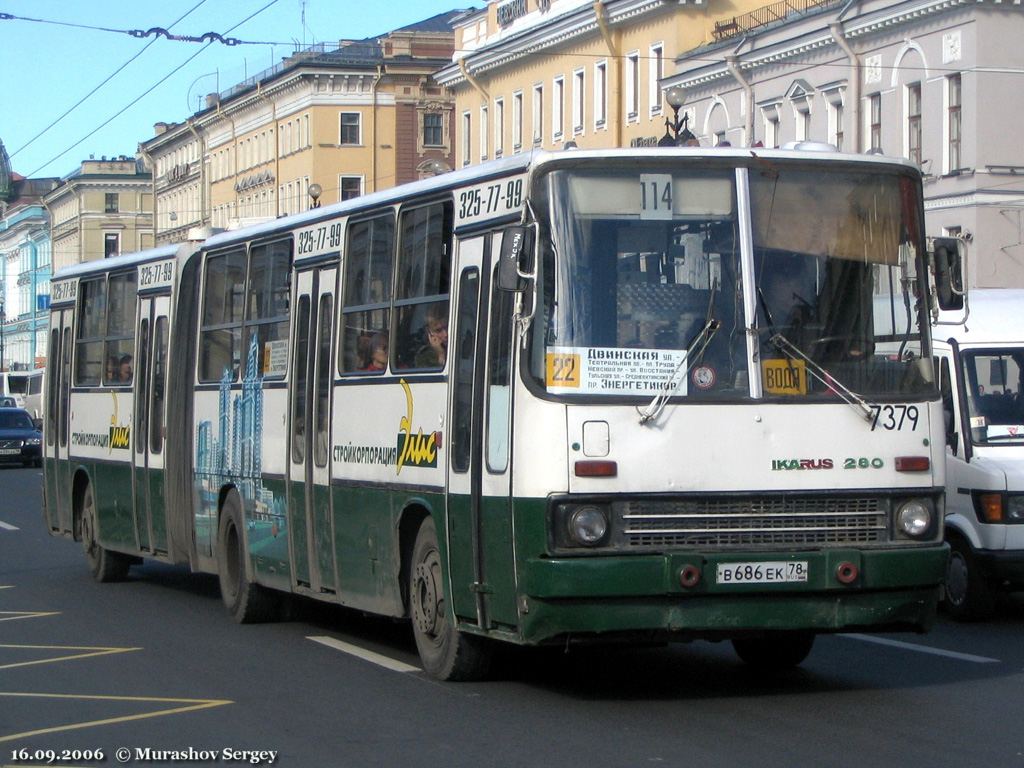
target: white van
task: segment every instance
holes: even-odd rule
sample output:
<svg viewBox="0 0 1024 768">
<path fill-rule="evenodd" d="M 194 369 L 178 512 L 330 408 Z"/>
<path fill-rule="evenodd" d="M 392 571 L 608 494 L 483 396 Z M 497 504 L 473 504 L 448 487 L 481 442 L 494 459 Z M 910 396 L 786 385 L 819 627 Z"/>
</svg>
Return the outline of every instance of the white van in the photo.
<svg viewBox="0 0 1024 768">
<path fill-rule="evenodd" d="M 997 590 L 1024 590 L 1024 289 L 971 289 L 969 297 L 969 310 L 965 324 L 945 324 L 963 319 L 963 313 L 942 313 L 933 329 L 934 347 L 946 416 L 947 465 L 946 470 L 946 536 L 951 548 L 946 587 L 946 609 L 955 618 L 965 620 L 984 618 L 992 613 Z"/>
<path fill-rule="evenodd" d="M 34 420 L 42 417 L 42 388 L 44 369 L 37 369 L 30 371 L 20 371 L 0 372 L 0 397 L 13 397 L 16 407 L 23 408 L 29 411 Z"/>
</svg>

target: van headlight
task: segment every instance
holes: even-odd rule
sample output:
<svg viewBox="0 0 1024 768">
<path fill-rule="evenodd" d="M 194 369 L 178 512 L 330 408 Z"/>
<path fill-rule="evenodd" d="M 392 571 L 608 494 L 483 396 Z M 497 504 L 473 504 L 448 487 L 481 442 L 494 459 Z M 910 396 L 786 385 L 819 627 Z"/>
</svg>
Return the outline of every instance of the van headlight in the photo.
<svg viewBox="0 0 1024 768">
<path fill-rule="evenodd" d="M 896 528 L 898 533 L 910 538 L 917 539 L 928 538 L 932 533 L 934 522 L 934 516 L 932 505 L 924 500 L 912 499 L 901 503 L 896 512 Z"/>
<path fill-rule="evenodd" d="M 1006 522 L 1009 523 L 1024 523 L 1024 495 L 1018 494 L 1009 494 L 1007 497 Z"/>
</svg>

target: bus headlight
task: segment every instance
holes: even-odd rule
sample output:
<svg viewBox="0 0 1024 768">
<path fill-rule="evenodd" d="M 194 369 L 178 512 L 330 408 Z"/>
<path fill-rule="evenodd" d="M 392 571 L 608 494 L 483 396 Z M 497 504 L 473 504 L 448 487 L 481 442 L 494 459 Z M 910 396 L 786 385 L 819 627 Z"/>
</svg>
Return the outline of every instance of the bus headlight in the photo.
<svg viewBox="0 0 1024 768">
<path fill-rule="evenodd" d="M 573 542 L 582 546 L 595 546 L 603 542 L 608 532 L 608 518 L 602 510 L 594 506 L 581 506 L 574 511 L 568 521 L 568 533 Z"/>
<path fill-rule="evenodd" d="M 897 511 L 896 518 L 897 531 L 908 537 L 918 539 L 927 537 L 931 532 L 933 525 L 933 513 L 930 505 L 922 500 L 912 499 L 900 505 Z"/>
</svg>

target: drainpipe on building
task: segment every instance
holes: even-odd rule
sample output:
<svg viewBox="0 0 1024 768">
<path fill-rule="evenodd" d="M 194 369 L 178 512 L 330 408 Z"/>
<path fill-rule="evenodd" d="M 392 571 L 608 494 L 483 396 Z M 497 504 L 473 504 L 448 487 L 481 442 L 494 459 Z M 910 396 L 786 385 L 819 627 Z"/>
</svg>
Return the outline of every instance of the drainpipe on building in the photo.
<svg viewBox="0 0 1024 768">
<path fill-rule="evenodd" d="M 200 217 L 199 226 L 205 226 L 210 223 L 207 219 L 206 203 L 207 201 L 205 177 L 205 149 L 203 137 L 194 126 L 193 118 L 189 118 L 187 124 L 189 129 L 195 137 L 199 145 L 199 164 L 200 204 Z"/>
<path fill-rule="evenodd" d="M 464 56 L 459 61 L 460 72 L 470 85 L 479 93 L 483 100 L 483 104 L 489 104 L 490 100 L 489 94 L 485 88 L 469 73 Z"/>
<path fill-rule="evenodd" d="M 613 125 L 613 147 L 623 147 L 623 141 L 622 135 L 623 127 L 618 112 L 622 97 L 622 65 L 612 31 L 610 30 L 607 18 L 607 12 L 603 0 L 594 0 L 594 11 L 599 30 L 604 41 L 614 68 L 614 86 L 612 93 L 618 95 L 613 99 L 609 99 L 607 107 L 609 112 L 606 118 L 607 124 Z M 616 113 L 612 114 L 613 108 Z"/>
<path fill-rule="evenodd" d="M 852 49 L 843 32 L 841 22 L 834 22 L 828 25 L 836 43 L 845 53 L 850 61 L 850 74 L 849 79 L 851 94 L 850 100 L 851 108 L 851 118 L 853 130 L 853 152 L 860 152 L 862 128 L 860 114 L 861 90 L 861 63 L 859 57 Z"/>
<path fill-rule="evenodd" d="M 379 83 L 383 77 L 384 73 L 384 66 L 378 63 L 377 68 L 377 73 L 371 85 L 372 107 L 372 123 L 371 136 L 372 140 L 371 157 L 372 189 L 368 191 L 374 192 L 377 191 L 378 184 L 377 177 L 378 153 L 377 130 L 377 91 Z M 340 201 L 341 190 L 339 184 L 338 199 Z M 396 155 L 395 162 L 396 176 L 397 174 L 397 157 Z"/>
<path fill-rule="evenodd" d="M 749 80 L 745 78 L 737 63 L 737 56 L 733 54 L 725 56 L 725 60 L 730 72 L 743 89 L 746 101 L 745 110 L 744 140 L 747 146 L 753 145 L 754 141 L 753 127 L 754 104 L 753 88 Z"/>
<path fill-rule="evenodd" d="M 157 170 L 155 162 L 152 156 L 139 144 L 138 151 L 145 159 L 151 171 L 152 201 L 152 223 L 153 245 L 155 248 L 158 244 L 157 240 L 159 231 L 157 213 L 158 213 L 157 198 Z"/>
</svg>

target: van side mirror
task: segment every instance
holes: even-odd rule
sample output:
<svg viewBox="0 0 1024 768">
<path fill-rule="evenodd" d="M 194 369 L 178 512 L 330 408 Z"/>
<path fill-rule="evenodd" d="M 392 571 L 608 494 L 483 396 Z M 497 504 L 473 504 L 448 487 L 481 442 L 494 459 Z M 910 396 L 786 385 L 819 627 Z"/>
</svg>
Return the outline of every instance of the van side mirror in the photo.
<svg viewBox="0 0 1024 768">
<path fill-rule="evenodd" d="M 530 258 L 532 239 L 531 227 L 522 226 L 511 226 L 504 229 L 497 273 L 497 285 L 500 290 L 509 291 L 521 291 L 525 289 L 528 281 L 534 277 L 530 268 Z"/>
<path fill-rule="evenodd" d="M 964 306 L 964 247 L 962 241 L 956 238 L 933 238 L 932 256 L 934 271 L 936 293 L 940 310 L 961 310 Z"/>
</svg>

